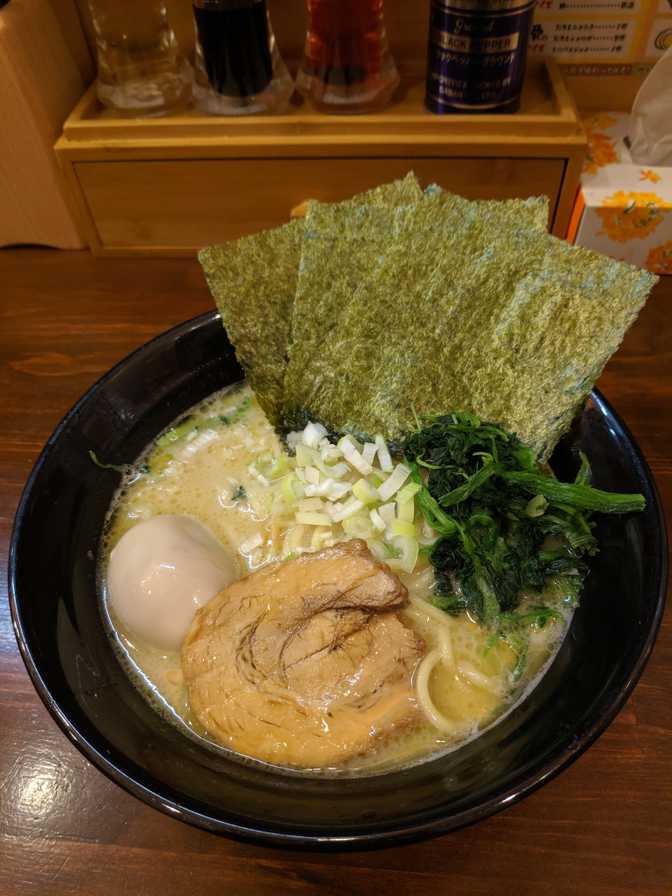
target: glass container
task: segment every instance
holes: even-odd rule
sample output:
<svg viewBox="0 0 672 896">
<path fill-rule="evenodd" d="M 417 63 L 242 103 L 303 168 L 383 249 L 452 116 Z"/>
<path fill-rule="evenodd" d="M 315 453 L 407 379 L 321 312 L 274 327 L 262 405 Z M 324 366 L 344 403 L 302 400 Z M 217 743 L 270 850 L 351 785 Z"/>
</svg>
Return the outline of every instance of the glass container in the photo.
<svg viewBox="0 0 672 896">
<path fill-rule="evenodd" d="M 399 76 L 389 48 L 384 21 L 383 0 L 308 0 L 308 27 L 303 58 L 297 80 L 297 88 L 319 111 L 341 113 L 361 113 L 378 110 L 387 104 L 399 82 Z"/>
<path fill-rule="evenodd" d="M 195 0 L 193 7 L 196 30 L 196 74 L 194 90 L 197 108 L 208 114 L 229 115 L 277 113 L 285 110 L 293 90 L 293 82 L 278 51 L 265 0 Z"/>
<path fill-rule="evenodd" d="M 142 4 L 129 0 L 88 0 L 94 28 L 98 67 L 97 94 L 101 103 L 123 114 L 134 115 L 162 115 L 186 105 L 191 98 L 192 78 L 191 67 L 179 49 L 175 35 L 169 23 L 165 3 L 161 0 L 143 0 Z"/>
</svg>

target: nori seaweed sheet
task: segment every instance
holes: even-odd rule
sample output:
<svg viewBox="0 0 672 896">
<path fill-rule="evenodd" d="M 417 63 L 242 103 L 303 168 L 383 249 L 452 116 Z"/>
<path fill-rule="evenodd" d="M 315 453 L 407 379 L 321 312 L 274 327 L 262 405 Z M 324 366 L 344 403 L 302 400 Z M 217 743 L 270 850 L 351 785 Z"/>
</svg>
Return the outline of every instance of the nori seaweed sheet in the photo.
<svg viewBox="0 0 672 896">
<path fill-rule="evenodd" d="M 382 255 L 393 235 L 391 223 L 396 209 L 423 199 L 423 193 L 413 173 L 404 178 L 338 204 L 310 202 L 306 216 L 298 280 L 292 314 L 292 332 L 284 383 L 283 418 L 285 428 L 298 427 L 303 421 L 307 371 L 314 369 L 313 360 L 319 358 L 323 345 L 338 327 L 339 320 L 362 277 L 367 274 L 372 248 L 376 244 L 378 254 Z M 351 223 L 354 219 L 358 236 L 354 242 L 349 239 Z"/>
<path fill-rule="evenodd" d="M 285 369 L 292 327 L 292 310 L 297 283 L 304 228 L 304 220 L 296 220 L 277 228 L 248 236 L 220 245 L 201 249 L 198 256 L 226 331 L 261 406 L 274 426 L 280 423 Z M 378 204 L 422 197 L 422 192 L 414 175 L 410 172 L 404 179 L 380 186 L 333 206 L 349 208 L 366 203 Z"/>
<path fill-rule="evenodd" d="M 285 364 L 291 324 L 291 312 L 296 286 L 303 230 L 303 220 L 296 220 L 278 228 L 251 235 L 222 245 L 204 248 L 197 255 L 231 343 L 262 408 L 272 423 L 276 425 L 280 422 Z"/>
<path fill-rule="evenodd" d="M 221 246 L 207 248 L 198 254 L 230 339 L 265 412 L 275 425 L 291 429 L 312 417 L 333 428 L 397 439 L 414 426 L 419 416 L 464 408 L 518 433 L 545 460 L 565 430 L 640 309 L 657 277 L 546 235 L 548 200 L 469 201 L 432 186 L 423 195 L 413 174 L 337 205 L 310 202 L 307 218 Z"/>
<path fill-rule="evenodd" d="M 285 377 L 283 423 L 286 430 L 300 428 L 309 417 L 306 409 L 315 407 L 314 395 L 342 389 L 332 381 L 349 382 L 349 370 L 335 363 L 329 343 L 338 339 L 342 320 L 351 318 L 353 298 L 366 275 L 374 278 L 377 267 L 384 264 L 388 250 L 395 253 L 399 247 L 393 245 L 409 204 L 380 203 L 354 207 L 351 202 L 329 207 L 318 203 L 312 204 L 307 217 L 302 256 L 302 264 L 294 307 L 293 344 Z M 472 214 L 486 216 L 503 226 L 514 218 L 544 232 L 547 228 L 549 204 L 546 196 L 499 201 L 487 200 L 470 201 L 432 185 L 424 191 L 434 212 L 440 212 L 441 208 L 454 209 L 457 217 L 469 209 Z M 356 329 L 360 311 L 355 311 L 355 323 L 350 329 L 353 347 L 363 337 L 367 343 L 375 343 L 378 334 L 377 321 L 371 320 L 371 331 L 365 335 Z M 339 341 L 339 353 L 348 349 Z M 354 421 L 348 424 L 353 431 L 358 431 Z M 361 300 L 366 303 L 366 295 L 360 295 Z"/>
<path fill-rule="evenodd" d="M 487 208 L 499 209 L 505 218 L 514 215 L 531 226 L 537 227 L 547 232 L 549 217 L 550 204 L 547 196 L 537 196 L 523 199 L 491 200 L 471 200 L 477 205 L 481 205 Z M 425 188 L 425 195 L 429 197 L 442 196 L 449 199 L 453 194 L 446 192 L 438 184 L 432 184 Z"/>
<path fill-rule="evenodd" d="M 369 259 L 359 264 L 360 278 L 337 325 L 303 372 L 302 390 L 285 396 L 288 425 L 302 412 L 336 429 L 372 434 L 379 432 L 394 440 L 415 426 L 416 416 L 465 409 L 514 431 L 544 460 L 567 427 L 643 304 L 656 278 L 651 274 L 556 239 L 524 219 L 515 203 L 473 202 L 439 193 L 411 206 L 376 213 L 377 227 L 385 227 L 386 251 L 380 255 L 380 240 L 370 236 L 370 216 L 350 211 L 340 223 L 348 245 Z M 328 280 L 321 280 L 322 289 L 331 288 Z"/>
</svg>

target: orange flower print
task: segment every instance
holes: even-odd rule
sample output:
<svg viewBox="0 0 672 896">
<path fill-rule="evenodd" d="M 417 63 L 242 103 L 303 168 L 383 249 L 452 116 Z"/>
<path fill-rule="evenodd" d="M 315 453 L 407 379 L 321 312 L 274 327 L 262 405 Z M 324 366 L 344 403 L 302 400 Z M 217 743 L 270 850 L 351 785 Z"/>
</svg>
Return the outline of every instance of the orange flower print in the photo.
<svg viewBox="0 0 672 896">
<path fill-rule="evenodd" d="M 672 275 L 672 241 L 668 241 L 650 250 L 646 258 L 645 267 L 650 271 L 660 274 L 667 274 Z"/>
<path fill-rule="evenodd" d="M 601 132 L 615 124 L 618 120 L 607 113 L 600 113 L 587 118 L 583 122 L 588 140 L 587 155 L 584 164 L 584 172 L 595 175 L 599 168 L 618 160 L 613 141 L 607 134 Z"/>
<path fill-rule="evenodd" d="M 602 205 L 596 212 L 602 222 L 603 229 L 600 233 L 605 234 L 611 239 L 618 242 L 626 242 L 632 239 L 644 239 L 656 229 L 672 206 L 654 193 L 646 192 L 630 192 L 618 191 L 603 200 Z"/>
<path fill-rule="evenodd" d="M 587 153 L 583 168 L 584 172 L 590 174 L 597 174 L 598 169 L 604 166 L 617 161 L 617 156 L 613 142 L 607 135 L 587 130 L 588 144 Z"/>
<path fill-rule="evenodd" d="M 641 169 L 639 181 L 647 180 L 653 183 L 658 183 L 661 179 L 660 175 L 659 175 L 654 171 L 650 169 Z"/>
</svg>

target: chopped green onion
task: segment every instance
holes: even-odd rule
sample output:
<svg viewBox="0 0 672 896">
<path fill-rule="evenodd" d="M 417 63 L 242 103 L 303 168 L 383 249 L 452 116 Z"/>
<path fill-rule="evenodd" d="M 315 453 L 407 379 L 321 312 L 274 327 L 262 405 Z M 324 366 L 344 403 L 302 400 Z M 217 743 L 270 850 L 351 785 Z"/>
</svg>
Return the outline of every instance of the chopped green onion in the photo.
<svg viewBox="0 0 672 896">
<path fill-rule="evenodd" d="M 331 526 L 332 520 L 328 514 L 316 512 L 302 512 L 300 511 L 296 513 L 296 522 L 302 525 L 317 526 Z"/>
<path fill-rule="evenodd" d="M 362 451 L 362 456 L 365 462 L 372 466 L 375 457 L 377 449 L 375 443 L 368 442 L 364 444 Z"/>
<path fill-rule="evenodd" d="M 399 552 L 398 558 L 390 558 L 387 562 L 390 567 L 394 569 L 400 569 L 408 573 L 412 573 L 418 560 L 419 546 L 417 540 L 410 537 L 398 536 L 394 538 L 393 545 Z"/>
<path fill-rule="evenodd" d="M 363 456 L 355 446 L 351 436 L 345 436 L 338 444 L 347 462 L 363 476 L 367 476 L 373 472 L 371 464 L 365 460 Z"/>
<path fill-rule="evenodd" d="M 126 469 L 126 465 L 121 465 L 105 463 L 99 460 L 94 450 L 89 450 L 88 455 L 94 464 L 101 469 L 106 470 L 111 470 L 120 473 L 124 473 Z"/>
<path fill-rule="evenodd" d="M 415 525 L 411 522 L 400 519 L 395 519 L 392 523 L 390 527 L 392 534 L 396 536 L 403 536 L 417 539 L 417 531 Z"/>
<path fill-rule="evenodd" d="M 367 545 L 372 554 L 380 561 L 386 561 L 389 556 L 389 552 L 385 544 L 381 540 L 375 539 L 367 539 Z"/>
<path fill-rule="evenodd" d="M 296 462 L 297 466 L 304 467 L 310 466 L 315 462 L 316 452 L 304 445 L 299 443 L 296 447 Z"/>
<path fill-rule="evenodd" d="M 393 469 L 393 464 L 388 447 L 384 438 L 382 435 L 375 435 L 375 444 L 377 449 L 379 462 L 381 469 L 385 472 L 391 472 Z"/>
<path fill-rule="evenodd" d="M 298 510 L 302 512 L 307 511 L 321 511 L 324 509 L 325 505 L 324 501 L 318 497 L 302 499 L 298 504 Z"/>
<path fill-rule="evenodd" d="M 401 502 L 397 499 L 397 519 L 409 522 L 413 522 L 415 517 L 415 504 L 413 499 Z"/>
<path fill-rule="evenodd" d="M 377 509 L 372 509 L 369 515 L 372 523 L 375 529 L 380 532 L 384 532 L 388 526 Z"/>
<path fill-rule="evenodd" d="M 321 475 L 319 470 L 315 467 L 310 466 L 305 469 L 305 475 L 306 481 L 310 484 L 317 485 L 320 483 Z"/>
<path fill-rule="evenodd" d="M 328 540 L 331 539 L 333 533 L 331 529 L 323 529 L 320 527 L 314 527 L 313 534 L 311 541 L 311 548 L 318 549 L 325 545 Z"/>
<path fill-rule="evenodd" d="M 422 487 L 418 482 L 409 482 L 399 492 L 396 498 L 398 504 L 406 502 L 412 499 L 421 491 Z"/>
<path fill-rule="evenodd" d="M 317 458 L 315 461 L 315 465 L 323 475 L 335 479 L 341 479 L 350 472 L 350 467 L 344 463 L 339 463 L 329 464 L 321 458 Z"/>
<path fill-rule="evenodd" d="M 364 539 L 370 539 L 375 533 L 373 527 L 369 518 L 360 513 L 356 513 L 342 521 L 342 528 L 347 535 Z"/>
<path fill-rule="evenodd" d="M 275 479 L 285 474 L 289 470 L 288 456 L 283 452 L 275 458 L 274 462 L 270 469 L 268 474 L 271 479 Z"/>
<path fill-rule="evenodd" d="M 297 496 L 294 486 L 297 481 L 295 474 L 290 473 L 283 477 L 281 487 L 283 496 L 287 502 L 290 505 L 296 502 Z"/>
<path fill-rule="evenodd" d="M 380 500 L 387 501 L 395 495 L 399 491 L 406 481 L 410 474 L 409 468 L 402 464 L 398 464 L 393 471 L 378 489 Z"/>
<path fill-rule="evenodd" d="M 269 480 L 261 473 L 259 471 L 253 463 L 248 468 L 248 473 L 258 482 L 262 485 L 266 487 L 270 485 Z"/>
<path fill-rule="evenodd" d="M 302 437 L 305 445 L 310 448 L 317 448 L 318 445 L 322 438 L 326 437 L 327 431 L 325 427 L 318 423 L 309 422 L 303 431 Z"/>
<path fill-rule="evenodd" d="M 169 429 L 160 437 L 156 441 L 156 446 L 160 448 L 166 447 L 174 442 L 183 438 L 188 434 L 192 432 L 196 432 L 197 428 L 192 418 L 189 418 L 177 426 Z"/>
<path fill-rule="evenodd" d="M 153 451 L 149 458 L 150 473 L 157 474 L 162 472 L 174 458 L 171 453 L 165 450 L 159 450 L 157 451 Z"/>
<path fill-rule="evenodd" d="M 334 508 L 331 514 L 331 521 L 336 522 L 340 522 L 356 513 L 364 507 L 364 504 L 361 500 L 353 498 L 351 499 L 343 505 L 334 505 Z"/>
<path fill-rule="evenodd" d="M 335 482 L 330 487 L 326 495 L 327 498 L 332 501 L 340 501 L 351 489 L 350 483 Z"/>
<path fill-rule="evenodd" d="M 370 505 L 378 502 L 378 492 L 366 479 L 362 478 L 355 483 L 352 487 L 352 491 L 354 496 L 365 504 Z"/>
<path fill-rule="evenodd" d="M 392 522 L 396 517 L 395 503 L 391 502 L 378 507 L 378 511 L 380 516 L 385 522 L 386 526 L 390 526 Z"/>
</svg>

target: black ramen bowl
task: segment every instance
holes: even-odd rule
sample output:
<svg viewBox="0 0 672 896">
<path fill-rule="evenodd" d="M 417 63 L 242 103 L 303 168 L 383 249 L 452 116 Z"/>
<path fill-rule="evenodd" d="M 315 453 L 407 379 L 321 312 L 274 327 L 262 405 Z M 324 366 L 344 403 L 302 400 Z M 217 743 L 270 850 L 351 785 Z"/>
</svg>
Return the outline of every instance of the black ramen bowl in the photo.
<svg viewBox="0 0 672 896">
<path fill-rule="evenodd" d="M 573 761 L 610 723 L 632 690 L 651 651 L 662 612 L 666 574 L 666 544 L 663 515 L 650 472 L 626 428 L 600 394 L 594 393 L 575 432 L 555 451 L 555 470 L 570 473 L 576 461 L 571 449 L 578 443 L 591 459 L 597 487 L 645 494 L 646 511 L 625 517 L 599 518 L 597 531 L 601 550 L 593 562 L 582 600 L 558 656 L 537 688 L 500 723 L 453 753 L 408 769 L 367 778 L 331 779 L 272 772 L 231 759 L 190 740 L 150 708 L 120 666 L 106 634 L 96 586 L 96 558 L 105 516 L 119 481 L 118 474 L 97 468 L 87 456 L 90 448 L 108 462 L 131 462 L 160 430 L 205 396 L 241 378 L 241 371 L 215 312 L 171 329 L 128 357 L 90 389 L 51 436 L 29 479 L 17 513 L 10 554 L 10 599 L 18 644 L 37 692 L 64 732 L 97 767 L 130 792 L 160 810 L 210 830 L 285 845 L 371 845 L 449 831 L 488 816 L 528 794 Z"/>
</svg>

